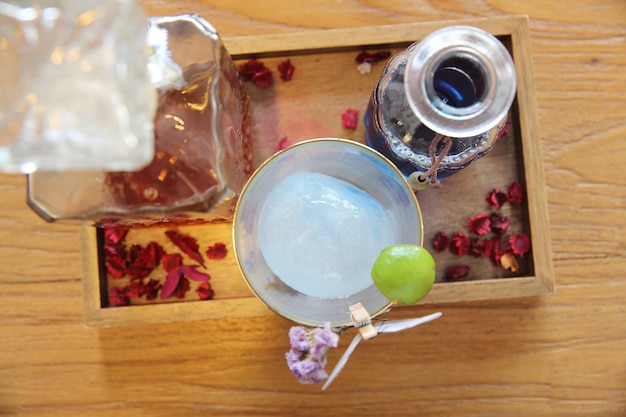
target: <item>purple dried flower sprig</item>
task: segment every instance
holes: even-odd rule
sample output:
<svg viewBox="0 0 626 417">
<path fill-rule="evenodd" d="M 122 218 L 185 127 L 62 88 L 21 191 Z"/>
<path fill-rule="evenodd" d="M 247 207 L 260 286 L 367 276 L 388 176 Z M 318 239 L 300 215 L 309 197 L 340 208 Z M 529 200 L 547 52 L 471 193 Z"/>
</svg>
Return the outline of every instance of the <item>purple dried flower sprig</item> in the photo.
<svg viewBox="0 0 626 417">
<path fill-rule="evenodd" d="M 313 329 L 306 329 L 300 326 L 293 326 L 289 332 L 289 336 L 291 347 L 290 351 L 286 353 L 285 357 L 289 368 L 301 384 L 317 384 L 328 378 L 328 375 L 324 369 L 329 348 L 335 348 L 338 346 L 339 336 L 331 327 L 328 321 L 324 326 Z"/>
</svg>

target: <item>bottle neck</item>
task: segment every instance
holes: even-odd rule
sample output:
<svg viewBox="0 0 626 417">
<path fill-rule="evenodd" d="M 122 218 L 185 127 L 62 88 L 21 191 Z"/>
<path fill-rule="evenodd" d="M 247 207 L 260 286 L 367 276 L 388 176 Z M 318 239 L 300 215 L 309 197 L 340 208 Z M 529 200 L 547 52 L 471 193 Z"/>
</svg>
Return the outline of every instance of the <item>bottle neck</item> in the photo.
<svg viewBox="0 0 626 417">
<path fill-rule="evenodd" d="M 495 37 L 480 29 L 468 26 L 452 26 L 435 32 L 416 45 L 408 58 L 404 80 L 407 98 L 412 110 L 422 123 L 435 132 L 445 136 L 461 138 L 475 136 L 493 129 L 507 113 L 515 96 L 516 86 L 516 76 L 514 64 L 510 55 L 502 43 Z"/>
</svg>

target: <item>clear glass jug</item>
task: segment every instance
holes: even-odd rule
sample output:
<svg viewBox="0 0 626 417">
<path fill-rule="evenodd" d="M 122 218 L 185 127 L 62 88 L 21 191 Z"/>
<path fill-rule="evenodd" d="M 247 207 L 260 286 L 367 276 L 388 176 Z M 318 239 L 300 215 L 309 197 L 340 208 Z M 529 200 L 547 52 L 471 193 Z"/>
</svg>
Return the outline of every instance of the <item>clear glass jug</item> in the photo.
<svg viewBox="0 0 626 417">
<path fill-rule="evenodd" d="M 49 221 L 72 219 L 89 220 L 96 224 L 147 224 L 166 221 L 187 222 L 231 218 L 236 198 L 252 171 L 252 147 L 249 106 L 249 100 L 243 89 L 237 70 L 215 29 L 203 19 L 195 15 L 142 18 L 131 1 L 118 0 L 110 2 L 68 2 L 65 9 L 36 6 L 18 9 L 19 15 L 13 17 L 14 28 L 25 33 L 33 27 L 38 28 L 40 40 L 55 36 L 56 44 L 43 49 L 46 53 L 62 55 L 57 59 L 65 68 L 63 88 L 57 93 L 55 106 L 43 110 L 69 114 L 76 119 L 83 117 L 97 126 L 106 125 L 112 132 L 91 142 L 88 126 L 76 135 L 93 154 L 94 149 L 113 147 L 121 134 L 126 143 L 134 141 L 127 132 L 100 119 L 111 113 L 120 119 L 141 124 L 154 144 L 150 149 L 150 158 L 140 166 L 73 164 L 42 165 L 28 175 L 27 202 L 40 216 Z M 66 99 L 77 87 L 86 106 L 96 111 L 87 114 L 82 107 L 66 106 Z M 53 147 L 55 154 L 48 157 L 66 162 L 74 157 L 72 149 L 64 150 Z M 38 75 L 51 74 L 46 70 L 50 63 L 48 59 L 38 62 Z M 63 126 L 55 133 L 64 138 L 71 132 Z M 27 22 L 19 19 L 26 11 L 32 16 Z M 62 74 L 56 71 L 47 82 L 53 82 Z M 109 67 L 97 68 L 106 56 Z M 133 34 L 129 36 L 127 24 L 135 25 Z M 134 72 L 130 72 L 130 63 L 134 60 Z M 13 37 L 8 43 L 20 44 Z M 86 83 L 90 88 L 79 90 Z"/>
</svg>

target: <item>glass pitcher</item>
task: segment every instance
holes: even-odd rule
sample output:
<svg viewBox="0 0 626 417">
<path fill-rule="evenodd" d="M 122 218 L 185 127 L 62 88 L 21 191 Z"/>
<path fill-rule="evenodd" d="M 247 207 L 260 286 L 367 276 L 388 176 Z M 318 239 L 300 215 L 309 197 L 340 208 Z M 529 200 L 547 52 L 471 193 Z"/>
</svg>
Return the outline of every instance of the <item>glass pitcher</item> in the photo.
<svg viewBox="0 0 626 417">
<path fill-rule="evenodd" d="M 52 146 L 54 152 L 42 160 L 57 159 L 57 164 L 25 165 L 35 169 L 28 173 L 27 202 L 40 216 L 49 221 L 72 219 L 88 220 L 96 224 L 147 224 L 166 221 L 187 222 L 231 218 L 236 198 L 252 171 L 252 146 L 249 105 L 235 66 L 216 31 L 208 22 L 196 15 L 145 18 L 131 1 L 117 0 L 110 2 L 89 1 L 63 3 L 64 8 L 36 6 L 13 8 L 13 33 L 23 33 L 22 39 L 36 27 L 40 41 L 53 38 L 54 45 L 40 45 L 23 55 L 17 65 L 20 70 L 34 55 L 49 54 L 51 59 L 37 61 L 35 81 L 49 75 L 48 85 L 60 78 L 63 82 L 57 93 L 41 111 L 49 113 L 55 112 L 86 120 L 75 135 L 94 156 L 90 162 L 75 156 L 75 148 L 62 149 Z M 121 122 L 140 124 L 154 144 L 149 146 L 149 158 L 141 165 L 101 164 L 97 154 L 116 147 L 121 135 L 122 143 L 136 143 L 129 131 L 120 129 Z M 65 140 L 75 126 L 66 123 L 52 133 Z M 61 54 L 56 59 L 63 68 L 64 73 L 47 71 L 54 53 Z M 90 124 L 110 128 L 107 134 L 92 138 Z M 84 107 L 67 105 L 67 98 L 77 97 L 85 103 Z M 21 38 L 14 36 L 6 42 L 24 50 Z M 21 134 L 34 142 L 38 137 L 22 126 Z M 113 118 L 118 125 L 108 123 Z"/>
</svg>

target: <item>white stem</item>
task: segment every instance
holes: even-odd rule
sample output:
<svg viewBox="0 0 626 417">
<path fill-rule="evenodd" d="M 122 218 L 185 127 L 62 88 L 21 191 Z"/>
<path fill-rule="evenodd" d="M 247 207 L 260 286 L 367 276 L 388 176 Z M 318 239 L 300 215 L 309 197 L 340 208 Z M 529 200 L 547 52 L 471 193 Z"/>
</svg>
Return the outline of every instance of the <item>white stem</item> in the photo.
<svg viewBox="0 0 626 417">
<path fill-rule="evenodd" d="M 411 319 L 388 321 L 381 321 L 375 324 L 374 326 L 379 333 L 392 333 L 412 328 L 436 319 L 442 316 L 442 312 L 438 312 L 423 317 Z M 339 374 L 362 339 L 360 333 L 357 334 L 335 366 L 332 372 L 322 387 L 323 392 L 328 387 Z"/>
</svg>

